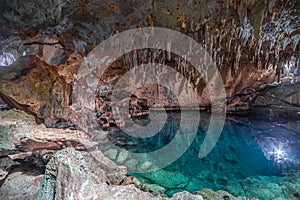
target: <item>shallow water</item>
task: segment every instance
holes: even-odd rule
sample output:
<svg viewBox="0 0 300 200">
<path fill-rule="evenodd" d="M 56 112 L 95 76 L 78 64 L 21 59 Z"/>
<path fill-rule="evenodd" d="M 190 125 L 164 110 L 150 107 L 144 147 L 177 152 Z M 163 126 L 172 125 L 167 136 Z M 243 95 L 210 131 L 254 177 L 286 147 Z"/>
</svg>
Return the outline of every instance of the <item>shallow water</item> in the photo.
<svg viewBox="0 0 300 200">
<path fill-rule="evenodd" d="M 272 199 L 280 197 L 286 199 L 296 199 L 295 194 L 300 191 L 300 180 L 299 176 L 300 162 L 300 129 L 299 122 L 287 118 L 277 119 L 259 118 L 255 116 L 249 117 L 235 116 L 227 116 L 221 136 L 211 152 L 205 158 L 199 159 L 198 154 L 204 138 L 209 124 L 210 115 L 201 113 L 201 119 L 196 136 L 187 150 L 180 158 L 165 168 L 155 171 L 146 173 L 132 174 L 140 179 L 142 182 L 159 185 L 167 189 L 166 194 L 170 196 L 177 192 L 184 190 L 192 192 L 207 188 L 214 190 L 225 190 L 236 196 L 245 196 L 263 199 Z M 126 148 L 134 152 L 150 152 L 158 149 L 169 143 L 174 138 L 175 134 L 179 127 L 185 125 L 180 125 L 180 112 L 169 112 L 168 117 L 163 129 L 156 135 L 152 137 L 143 139 L 138 139 L 131 137 L 126 137 L 126 143 L 130 142 L 136 144 Z M 135 119 L 141 125 L 147 125 L 147 119 Z"/>
</svg>

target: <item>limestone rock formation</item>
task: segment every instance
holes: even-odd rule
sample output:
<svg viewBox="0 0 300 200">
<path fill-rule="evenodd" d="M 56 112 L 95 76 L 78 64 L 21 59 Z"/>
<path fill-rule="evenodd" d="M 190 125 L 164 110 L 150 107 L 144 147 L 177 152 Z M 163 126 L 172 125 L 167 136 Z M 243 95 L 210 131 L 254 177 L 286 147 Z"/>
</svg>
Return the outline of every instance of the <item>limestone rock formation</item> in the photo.
<svg viewBox="0 0 300 200">
<path fill-rule="evenodd" d="M 46 167 L 46 172 L 42 182 L 41 187 L 37 195 L 37 199 L 86 199 L 108 199 L 112 200 L 127 199 L 149 199 L 166 200 L 170 198 L 159 196 L 154 196 L 154 195 L 136 188 L 133 184 L 120 186 L 117 181 L 110 181 L 113 180 L 121 180 L 122 174 L 125 179 L 125 175 L 123 170 L 114 170 L 114 172 L 119 172 L 119 174 L 110 174 L 109 172 L 113 165 L 106 165 L 106 167 L 96 162 L 94 157 L 92 157 L 90 153 L 76 151 L 72 148 L 67 148 L 56 153 Z M 244 198 L 236 198 L 229 194 L 223 191 L 215 192 L 211 191 L 208 193 L 207 191 L 203 191 L 196 195 L 186 192 L 181 192 L 174 195 L 171 200 L 187 199 L 192 200 L 204 200 L 202 199 L 212 200 L 216 197 L 223 199 L 241 200 Z M 157 191 L 158 187 L 144 185 L 140 187 L 147 191 Z M 102 156 L 96 159 L 105 162 Z"/>
<path fill-rule="evenodd" d="M 187 78 L 198 94 L 198 103 L 200 108 L 209 112 L 211 108 L 211 98 L 202 75 L 195 72 L 185 58 L 189 52 L 182 56 L 157 49 L 140 49 L 124 55 L 113 62 L 97 83 L 93 82 L 84 74 L 78 87 L 91 84 L 97 91 L 90 91 L 92 98 L 78 99 L 79 103 L 74 101 L 77 91 L 73 91 L 74 83 L 77 79 L 80 66 L 86 66 L 86 58 L 93 49 L 103 41 L 120 32 L 139 27 L 163 27 L 178 31 L 192 38 L 201 45 L 212 58 L 221 74 L 227 95 L 227 112 L 231 114 L 257 114 L 269 117 L 282 116 L 295 119 L 295 124 L 300 116 L 300 92 L 299 88 L 300 72 L 300 24 L 300 2 L 293 0 L 251 0 L 197 0 L 191 1 L 177 0 L 173 1 L 161 0 L 145 1 L 127 0 L 106 1 L 92 0 L 44 0 L 1 0 L 0 5 L 0 172 L 0 199 L 9 196 L 13 199 L 34 197 L 41 176 L 14 171 L 24 163 L 31 163 L 43 169 L 48 162 L 46 172 L 37 199 L 168 199 L 154 194 L 161 195 L 165 193 L 164 188 L 154 184 L 144 184 L 129 176 L 125 178 L 126 170 L 109 159 L 146 170 L 154 166 L 149 162 L 140 163 L 123 152 L 112 149 L 102 152 L 97 150 L 92 138 L 105 144 L 108 139 L 118 139 L 116 135 L 110 138 L 100 129 L 124 125 L 123 116 L 112 116 L 111 102 L 111 92 L 120 77 L 137 65 L 153 62 L 168 65 Z M 130 96 L 120 99 L 118 107 L 129 104 L 130 113 L 126 113 L 127 117 L 148 114 L 150 107 L 157 108 L 179 109 L 178 100 L 169 89 L 158 85 L 149 85 L 138 89 L 132 94 L 127 90 L 119 91 Z M 241 186 L 248 194 L 263 195 L 258 191 L 252 192 L 249 185 L 255 184 L 265 191 L 272 190 L 272 196 L 289 191 L 298 199 L 300 191 L 289 183 L 269 185 L 258 179 L 247 179 Z M 239 199 L 223 191 L 215 192 L 205 189 L 194 194 L 183 192 L 175 194 L 171 199 Z M 174 84 L 177 89 L 184 91 L 184 86 L 180 79 L 174 78 Z M 24 182 L 29 183 L 18 192 L 12 189 L 15 184 Z M 183 178 L 180 187 L 188 184 L 179 172 L 176 176 Z M 140 80 L 137 78 L 129 80 L 128 84 L 137 84 Z M 91 152 L 77 152 L 95 149 L 93 158 Z M 84 108 L 88 105 L 96 105 L 90 110 Z M 57 153 L 55 152 L 67 147 L 72 147 Z M 180 107 L 189 106 L 187 101 Z M 267 139 L 258 137 L 259 142 Z M 86 73 L 90 73 L 89 68 L 85 68 Z M 290 179 L 297 184 L 299 180 Z M 97 162 L 92 160 L 98 156 Z M 163 177 L 157 177 L 163 182 Z M 117 141 L 120 145 L 124 141 Z"/>
<path fill-rule="evenodd" d="M 191 37 L 201 44 L 215 61 L 221 73 L 225 86 L 228 99 L 228 111 L 233 112 L 239 112 L 251 109 L 246 98 L 236 97 L 276 82 L 296 82 L 299 78 L 299 10 L 299 3 L 295 1 L 286 1 L 274 0 L 266 2 L 257 0 L 253 1 L 192 1 L 188 2 L 178 1 L 155 1 L 146 3 L 131 1 L 125 3 L 121 1 L 107 2 L 93 0 L 83 1 L 59 1 L 29 2 L 17 0 L 9 1 L 1 1 L 1 21 L 3 25 L 1 29 L 1 62 L 8 66 L 0 68 L 1 80 L 0 94 L 5 102 L 10 106 L 16 107 L 34 115 L 39 121 L 52 122 L 47 125 L 54 126 L 57 121 L 77 122 L 78 118 L 69 110 L 68 106 L 73 103 L 71 99 L 74 75 L 83 61 L 82 56 L 87 56 L 90 51 L 102 41 L 116 33 L 136 27 L 155 26 L 169 28 L 179 31 Z M 149 59 L 155 62 L 165 62 L 177 69 L 188 77 L 199 93 L 199 104 L 209 110 L 210 102 L 209 94 L 202 80 L 191 70 L 184 72 L 183 67 L 184 59 L 179 59 L 175 55 L 163 54 L 159 58 L 154 57 L 160 52 L 154 50 L 147 50 L 145 54 L 149 54 Z M 116 80 L 134 64 L 134 54 L 128 54 L 111 65 L 111 69 L 103 79 Z M 148 105 L 152 106 L 153 100 L 159 98 L 159 92 L 154 90 L 147 95 L 144 88 L 137 97 L 148 101 Z M 167 99 L 162 98 L 161 105 L 174 106 L 176 102 L 170 104 Z M 167 97 L 169 90 L 157 89 L 163 91 L 161 97 Z M 91 99 L 86 101 L 95 101 Z"/>
<path fill-rule="evenodd" d="M 32 152 L 45 149 L 52 150 L 58 150 L 67 147 L 71 146 L 79 150 L 85 149 L 84 144 L 89 142 L 89 138 L 83 132 L 75 130 L 66 130 L 50 128 L 46 128 L 43 124 L 37 125 L 33 117 L 21 111 L 13 109 L 14 110 L 5 111 L 1 112 L 0 118 L 1 124 L 0 126 L 2 135 L 1 144 L 1 148 L 11 152 L 20 151 Z"/>
<path fill-rule="evenodd" d="M 0 179 L 3 180 L 17 168 L 23 168 L 23 166 L 31 166 L 34 168 L 43 169 L 56 151 L 68 147 L 72 147 L 78 150 L 85 150 L 86 146 L 93 146 L 93 142 L 89 140 L 88 136 L 84 133 L 80 131 L 67 129 L 68 130 L 50 128 L 46 128 L 43 124 L 37 125 L 33 116 L 27 114 L 24 112 L 13 109 L 6 111 L 1 111 L 0 116 Z"/>
<path fill-rule="evenodd" d="M 43 176 L 44 175 L 25 174 L 27 173 L 20 172 L 17 172 L 10 174 L 6 179 L 4 183 L 1 187 L 0 190 L 0 197 L 1 199 L 14 200 L 29 200 L 34 199 L 36 198 L 36 194 L 40 186 Z M 17 187 L 18 189 L 15 188 Z"/>
<path fill-rule="evenodd" d="M 241 112 L 245 112 L 250 111 L 249 113 L 258 115 L 273 116 L 271 117 L 278 116 L 284 116 L 296 119 L 300 117 L 299 114 L 299 83 L 289 84 L 291 83 L 284 83 L 280 84 L 276 84 L 263 87 L 259 88 L 255 90 L 250 88 L 242 93 L 232 97 L 231 102 L 228 106 L 228 113 Z"/>
</svg>

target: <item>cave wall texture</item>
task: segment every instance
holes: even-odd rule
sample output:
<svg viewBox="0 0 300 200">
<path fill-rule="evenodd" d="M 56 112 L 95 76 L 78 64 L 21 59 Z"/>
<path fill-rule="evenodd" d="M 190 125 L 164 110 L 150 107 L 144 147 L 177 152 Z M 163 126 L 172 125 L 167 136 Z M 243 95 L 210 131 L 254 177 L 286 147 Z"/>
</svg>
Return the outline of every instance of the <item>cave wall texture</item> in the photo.
<svg viewBox="0 0 300 200">
<path fill-rule="evenodd" d="M 0 8 L 0 61 L 0 95 L 2 103 L 25 111 L 35 116 L 38 122 L 44 122 L 48 126 L 53 126 L 63 120 L 75 122 L 79 118 L 69 107 L 72 103 L 73 78 L 88 53 L 102 41 L 119 32 L 138 27 L 164 27 L 179 31 L 193 38 L 203 46 L 215 61 L 224 81 L 228 101 L 227 112 L 240 112 L 260 110 L 264 113 L 272 114 L 272 110 L 283 110 L 291 111 L 293 116 L 298 116 L 300 104 L 299 82 L 300 78 L 299 58 L 300 22 L 300 2 L 296 0 L 196 0 L 177 0 L 173 1 L 159 0 L 146 1 L 128 0 L 105 1 L 95 0 L 48 0 L 42 1 L 2 0 Z M 121 58 L 113 64 L 111 69 L 104 78 L 107 82 L 102 84 L 110 84 L 132 65 L 125 58 Z M 209 107 L 209 95 L 203 84 L 195 74 L 187 74 L 200 93 L 199 106 Z M 180 72 L 180 68 L 174 55 L 170 65 Z M 142 97 L 151 100 L 150 95 Z M 163 55 L 161 59 L 166 59 Z"/>
</svg>

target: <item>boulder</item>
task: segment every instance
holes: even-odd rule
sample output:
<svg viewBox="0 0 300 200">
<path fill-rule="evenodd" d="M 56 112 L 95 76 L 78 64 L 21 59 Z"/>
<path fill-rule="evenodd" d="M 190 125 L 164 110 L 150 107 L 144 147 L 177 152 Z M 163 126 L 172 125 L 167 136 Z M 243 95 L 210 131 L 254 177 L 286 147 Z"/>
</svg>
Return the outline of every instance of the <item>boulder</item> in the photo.
<svg viewBox="0 0 300 200">
<path fill-rule="evenodd" d="M 198 194 L 192 194 L 188 192 L 181 192 L 177 193 L 171 198 L 164 197 L 164 188 L 160 186 L 152 184 L 142 184 L 133 177 L 125 177 L 124 171 L 119 168 L 115 169 L 113 165 L 103 165 L 103 163 L 107 163 L 108 158 L 104 157 L 102 153 L 98 152 L 98 158 L 95 159 L 95 155 L 88 152 L 77 151 L 73 148 L 67 148 L 57 152 L 53 157 L 46 167 L 46 171 L 37 196 L 37 200 L 72 199 L 87 199 L 100 200 L 107 199 L 111 200 L 128 199 L 161 200 L 177 200 L 181 199 L 194 200 L 201 200 L 206 199 L 213 200 L 217 197 L 227 195 L 232 198 L 232 196 L 224 191 L 216 193 L 211 190 L 208 196 L 205 198 Z M 120 183 L 110 181 L 112 180 L 118 180 L 122 175 L 124 180 Z M 110 174 L 113 170 L 116 174 Z"/>
<path fill-rule="evenodd" d="M 225 191 L 221 190 L 215 192 L 210 189 L 202 189 L 202 190 L 195 192 L 194 193 L 194 194 L 201 195 L 203 199 L 204 200 L 210 200 L 214 199 L 223 200 L 242 200 L 245 198 L 243 197 L 235 197 L 233 196 L 229 193 Z"/>
<path fill-rule="evenodd" d="M 30 200 L 35 199 L 38 190 L 43 177 L 43 175 L 38 175 L 28 174 L 21 172 L 15 172 L 11 174 L 5 179 L 5 180 L 3 184 L 0 188 L 0 199 L 13 200 Z"/>
</svg>

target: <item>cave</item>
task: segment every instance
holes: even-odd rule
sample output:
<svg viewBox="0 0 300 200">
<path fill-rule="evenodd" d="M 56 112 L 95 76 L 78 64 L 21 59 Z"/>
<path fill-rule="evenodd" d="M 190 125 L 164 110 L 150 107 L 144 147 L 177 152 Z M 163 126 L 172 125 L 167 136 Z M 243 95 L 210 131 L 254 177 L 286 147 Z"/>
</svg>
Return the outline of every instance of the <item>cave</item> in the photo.
<svg viewBox="0 0 300 200">
<path fill-rule="evenodd" d="M 95 199 L 157 199 L 244 200 L 249 199 L 272 200 L 286 199 L 293 200 L 300 199 L 300 14 L 300 2 L 296 0 L 194 0 L 190 1 L 176 0 L 157 0 L 147 1 L 125 0 L 44 0 L 1 0 L 0 5 L 0 92 L 0 199 L 74 200 Z"/>
</svg>

